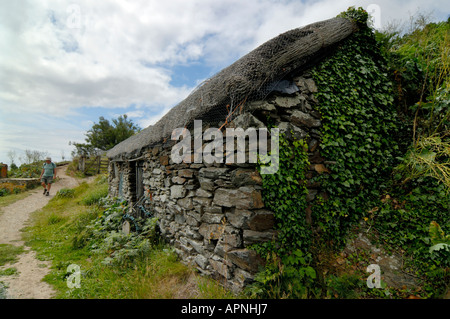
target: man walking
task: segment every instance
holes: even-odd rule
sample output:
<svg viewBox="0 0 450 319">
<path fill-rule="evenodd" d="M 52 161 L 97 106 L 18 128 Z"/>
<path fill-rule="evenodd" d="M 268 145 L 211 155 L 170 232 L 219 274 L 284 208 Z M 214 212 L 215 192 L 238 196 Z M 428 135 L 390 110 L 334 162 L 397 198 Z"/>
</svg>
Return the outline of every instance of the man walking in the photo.
<svg viewBox="0 0 450 319">
<path fill-rule="evenodd" d="M 50 157 L 46 157 L 44 165 L 43 163 L 43 167 L 40 178 L 41 180 L 41 184 L 44 188 L 44 190 L 43 194 L 47 196 L 49 196 L 49 192 L 51 188 L 51 184 L 52 184 L 54 178 L 56 178 L 56 164 L 52 163 Z"/>
</svg>

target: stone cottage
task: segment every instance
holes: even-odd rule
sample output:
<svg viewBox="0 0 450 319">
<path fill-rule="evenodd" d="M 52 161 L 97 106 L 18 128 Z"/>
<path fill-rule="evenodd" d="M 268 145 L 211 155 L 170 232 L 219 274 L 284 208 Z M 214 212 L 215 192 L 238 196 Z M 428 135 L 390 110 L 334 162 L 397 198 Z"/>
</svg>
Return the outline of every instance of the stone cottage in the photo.
<svg viewBox="0 0 450 319">
<path fill-rule="evenodd" d="M 211 128 L 218 128 L 223 135 L 219 137 L 225 144 L 227 128 L 252 128 L 265 129 L 268 119 L 290 138 L 307 139 L 309 160 L 311 164 L 307 177 L 327 171 L 326 164 L 319 154 L 321 118 L 315 107 L 318 102 L 314 95 L 317 88 L 308 70 L 326 56 L 332 54 L 335 47 L 358 29 L 355 23 L 345 18 L 334 18 L 286 32 L 265 43 L 206 81 L 156 123 L 117 145 L 106 154 L 110 158 L 109 171 L 109 194 L 113 197 L 121 197 L 133 203 L 144 197 L 145 205 L 156 215 L 161 234 L 174 248 L 184 262 L 194 265 L 202 273 L 223 279 L 224 284 L 238 291 L 250 281 L 263 263 L 262 258 L 248 248 L 252 244 L 270 240 L 276 236 L 273 213 L 265 207 L 262 197 L 262 180 L 254 162 L 250 162 L 249 146 L 231 154 L 223 148 L 223 158 L 227 159 L 240 151 L 247 157 L 245 162 L 221 160 L 210 162 L 195 160 L 195 150 L 204 150 L 209 142 L 201 135 Z M 173 139 L 172 133 L 177 129 L 190 133 L 183 136 L 194 151 L 183 154 L 183 161 L 173 161 L 172 149 L 181 139 Z M 307 200 L 311 202 L 320 191 L 317 184 L 309 183 Z M 201 121 L 200 144 L 195 142 L 195 124 Z M 218 159 L 222 154 L 215 154 Z"/>
</svg>

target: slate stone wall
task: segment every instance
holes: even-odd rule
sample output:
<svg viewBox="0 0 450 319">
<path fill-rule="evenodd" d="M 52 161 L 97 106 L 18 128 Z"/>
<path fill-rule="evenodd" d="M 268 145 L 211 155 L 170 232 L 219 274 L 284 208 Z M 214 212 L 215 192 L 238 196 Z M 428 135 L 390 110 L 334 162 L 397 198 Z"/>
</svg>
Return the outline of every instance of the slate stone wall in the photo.
<svg viewBox="0 0 450 319">
<path fill-rule="evenodd" d="M 264 264 L 264 260 L 248 247 L 253 244 L 277 238 L 273 212 L 265 207 L 262 195 L 263 190 L 261 176 L 253 163 L 232 164 L 216 163 L 212 164 L 200 163 L 173 163 L 170 155 L 173 146 L 177 141 L 169 141 L 147 148 L 136 161 L 111 162 L 109 168 L 109 192 L 112 197 L 119 196 L 119 187 L 123 198 L 131 202 L 135 201 L 135 168 L 138 162 L 143 166 L 143 182 L 148 205 L 155 212 L 162 235 L 173 247 L 184 262 L 194 265 L 201 273 L 219 278 L 229 287 L 237 292 L 250 282 L 257 271 Z M 250 102 L 245 107 L 246 112 L 239 115 L 230 126 L 246 128 L 251 127 L 265 127 L 268 116 L 288 138 L 307 139 L 310 168 L 306 175 L 309 180 L 317 174 L 327 173 L 329 163 L 325 163 L 319 152 L 321 122 L 319 113 L 314 109 L 317 102 L 314 96 L 317 88 L 307 72 L 278 83 L 273 92 L 263 100 Z M 307 182 L 309 192 L 307 198 L 310 203 L 321 192 L 320 185 Z M 310 223 L 310 206 L 306 213 Z"/>
</svg>

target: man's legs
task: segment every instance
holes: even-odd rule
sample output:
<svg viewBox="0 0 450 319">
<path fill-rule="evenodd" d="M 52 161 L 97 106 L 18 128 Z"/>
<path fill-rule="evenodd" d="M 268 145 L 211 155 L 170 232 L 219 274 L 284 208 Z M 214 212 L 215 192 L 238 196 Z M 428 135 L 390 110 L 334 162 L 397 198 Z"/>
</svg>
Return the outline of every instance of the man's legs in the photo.
<svg viewBox="0 0 450 319">
<path fill-rule="evenodd" d="M 52 182 L 52 178 L 48 178 L 44 177 L 41 181 L 42 182 L 41 184 L 44 188 L 44 192 L 43 194 L 48 196 L 50 191 Z"/>
<path fill-rule="evenodd" d="M 43 194 L 47 193 L 46 192 L 46 185 L 44 181 L 42 181 L 41 185 L 42 185 L 44 189 L 44 193 Z"/>
</svg>

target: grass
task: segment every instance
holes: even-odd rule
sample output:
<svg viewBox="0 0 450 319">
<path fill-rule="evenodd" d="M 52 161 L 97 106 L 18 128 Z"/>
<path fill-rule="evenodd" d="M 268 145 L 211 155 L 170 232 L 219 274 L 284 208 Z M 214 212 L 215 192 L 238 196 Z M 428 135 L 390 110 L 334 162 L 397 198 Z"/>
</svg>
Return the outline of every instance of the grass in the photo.
<svg viewBox="0 0 450 319">
<path fill-rule="evenodd" d="M 8 244 L 0 244 L 0 266 L 2 266 L 8 263 L 15 263 L 17 260 L 17 256 L 23 253 L 23 247 L 21 246 L 16 246 Z"/>
<path fill-rule="evenodd" d="M 37 258 L 41 260 L 51 260 L 52 264 L 50 273 L 44 278 L 57 292 L 55 298 L 95 299 L 176 298 L 235 298 L 235 295 L 223 288 L 220 284 L 209 278 L 202 277 L 193 269 L 181 263 L 171 248 L 162 243 L 155 244 L 145 256 L 118 264 L 108 264 L 104 262 L 113 254 L 111 250 L 101 251 L 93 249 L 92 245 L 77 241 L 80 235 L 86 233 L 86 229 L 105 211 L 99 204 L 100 200 L 106 193 L 107 183 L 105 177 L 100 177 L 88 184 L 84 182 L 71 191 L 65 190 L 50 200 L 44 208 L 33 213 L 31 226 L 26 228 L 23 235 L 27 245 L 37 252 Z M 77 264 L 80 268 L 80 288 L 68 288 L 67 281 L 72 274 L 67 271 L 70 264 Z"/>
</svg>

